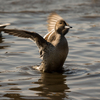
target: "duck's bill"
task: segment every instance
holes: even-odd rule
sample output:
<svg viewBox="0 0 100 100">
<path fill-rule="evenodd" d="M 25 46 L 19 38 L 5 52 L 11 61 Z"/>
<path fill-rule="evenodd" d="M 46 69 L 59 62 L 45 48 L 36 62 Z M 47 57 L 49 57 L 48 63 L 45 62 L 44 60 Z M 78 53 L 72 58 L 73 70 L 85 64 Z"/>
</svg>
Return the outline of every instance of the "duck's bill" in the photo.
<svg viewBox="0 0 100 100">
<path fill-rule="evenodd" d="M 65 26 L 65 28 L 73 28 L 70 26 Z"/>
</svg>

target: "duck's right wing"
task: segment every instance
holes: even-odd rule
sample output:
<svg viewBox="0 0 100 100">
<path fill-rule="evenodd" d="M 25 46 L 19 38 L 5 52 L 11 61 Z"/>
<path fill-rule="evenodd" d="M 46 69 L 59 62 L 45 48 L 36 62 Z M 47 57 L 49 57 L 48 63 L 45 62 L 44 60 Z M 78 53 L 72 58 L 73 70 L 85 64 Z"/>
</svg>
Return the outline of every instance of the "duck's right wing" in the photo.
<svg viewBox="0 0 100 100">
<path fill-rule="evenodd" d="M 6 23 L 4 24 L 0 24 L 0 28 L 5 28 L 6 26 L 10 25 L 10 23 Z"/>
<path fill-rule="evenodd" d="M 0 31 L 4 31 L 3 32 L 8 34 L 11 35 L 18 36 L 19 37 L 28 38 L 35 41 L 37 45 L 39 48 L 42 47 L 46 46 L 48 43 L 44 38 L 37 33 L 33 32 L 26 31 L 22 30 L 12 29 L 0 29 Z"/>
</svg>

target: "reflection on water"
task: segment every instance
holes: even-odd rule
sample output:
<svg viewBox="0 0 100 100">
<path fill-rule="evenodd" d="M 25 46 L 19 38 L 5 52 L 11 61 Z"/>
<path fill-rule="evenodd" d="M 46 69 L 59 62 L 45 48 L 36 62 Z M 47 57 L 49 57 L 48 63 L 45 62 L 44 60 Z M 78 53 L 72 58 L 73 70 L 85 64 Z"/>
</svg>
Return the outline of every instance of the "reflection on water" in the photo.
<svg viewBox="0 0 100 100">
<path fill-rule="evenodd" d="M 58 1 L 52 0 L 7 0 L 0 0 L 0 23 L 10 23 L 12 24 L 6 28 L 14 28 L 23 29 L 36 32 L 44 36 L 47 32 L 47 17 L 52 11 L 56 11 L 60 15 L 73 27 L 70 31 L 66 36 L 69 46 L 69 53 L 64 65 L 65 72 L 61 74 L 57 73 L 47 74 L 49 73 L 41 73 L 35 70 L 30 67 L 31 66 L 39 65 L 41 61 L 39 57 L 39 53 L 35 43 L 28 40 L 29 39 L 24 39 L 8 35 L 2 32 L 2 37 L 0 37 L 0 99 L 3 100 L 15 99 L 16 100 L 72 100 L 100 100 L 100 0 L 56 0 Z"/>
<path fill-rule="evenodd" d="M 1 36 L 0 39 L 0 43 L 4 42 L 3 41 Z"/>
<path fill-rule="evenodd" d="M 0 49 L 5 49 L 5 48 L 10 46 L 6 43 L 2 43 L 4 42 L 3 39 L 5 38 L 0 37 Z"/>
<path fill-rule="evenodd" d="M 66 83 L 67 83 L 66 77 L 67 76 L 62 74 L 56 73 L 51 74 L 47 73 L 43 73 L 41 74 L 39 79 L 37 78 L 36 77 L 40 73 L 36 73 L 35 71 L 35 77 L 34 76 L 31 72 L 33 70 L 29 70 L 29 67 L 24 67 L 20 74 L 21 74 L 22 77 L 16 76 L 18 77 L 14 79 L 10 79 L 6 82 L 9 84 L 5 84 L 7 83 L 2 81 L 1 83 L 4 83 L 1 86 L 2 89 L 5 85 L 6 87 L 5 92 L 6 93 L 2 96 L 5 97 L 16 99 L 22 99 L 22 100 L 26 99 L 30 100 L 28 99 L 43 99 L 50 100 L 48 99 L 53 100 L 61 100 L 63 98 L 68 98 L 67 92 L 70 92 L 69 88 Z M 1 72 L 2 74 L 5 72 Z M 10 76 L 8 73 L 8 77 Z M 30 78 L 27 77 L 28 75 Z M 13 72 L 14 71 L 10 72 L 13 73 Z M 25 78 L 26 75 L 27 78 Z M 26 92 L 23 91 L 25 90 Z M 19 70 L 21 70 L 20 68 Z M 29 74 L 30 72 L 31 74 Z"/>
<path fill-rule="evenodd" d="M 37 91 L 40 93 L 36 93 L 40 96 L 45 97 L 49 97 L 53 100 L 61 100 L 63 98 L 67 98 L 67 93 L 66 95 L 65 90 L 66 92 L 70 92 L 68 89 L 70 88 L 66 85 L 68 84 L 65 84 L 67 80 L 66 79 L 66 75 L 58 74 L 50 74 L 44 73 L 40 76 L 42 77 L 37 81 L 39 82 L 33 82 L 33 84 L 39 84 L 40 86 L 39 87 L 31 88 L 29 89 L 33 91 Z"/>
</svg>

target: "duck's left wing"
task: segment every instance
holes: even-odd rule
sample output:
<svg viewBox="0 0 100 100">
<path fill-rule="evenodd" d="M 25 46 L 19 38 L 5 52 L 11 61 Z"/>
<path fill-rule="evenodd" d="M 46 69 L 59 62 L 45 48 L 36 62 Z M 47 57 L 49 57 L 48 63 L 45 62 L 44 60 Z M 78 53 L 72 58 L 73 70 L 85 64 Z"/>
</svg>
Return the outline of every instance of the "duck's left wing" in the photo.
<svg viewBox="0 0 100 100">
<path fill-rule="evenodd" d="M 44 36 L 45 40 L 48 40 L 51 35 L 54 34 L 55 30 L 55 26 L 57 21 L 63 19 L 63 18 L 59 16 L 59 15 L 54 12 L 55 13 L 51 13 L 48 17 L 48 21 L 47 19 L 48 25 L 47 24 L 48 28 L 48 33 Z"/>
<path fill-rule="evenodd" d="M 56 22 L 59 20 L 63 20 L 63 18 L 56 13 L 54 12 L 55 13 L 51 13 L 48 17 L 48 21 L 47 19 L 48 25 L 48 30 L 49 32 L 54 29 L 55 29 Z"/>
<path fill-rule="evenodd" d="M 33 32 L 26 31 L 22 30 L 12 29 L 0 29 L 0 31 L 4 31 L 3 32 L 8 34 L 11 35 L 18 36 L 19 37 L 28 38 L 34 40 L 39 48 L 41 47 L 45 47 L 43 46 L 47 45 L 48 42 L 41 36 L 37 33 Z"/>
</svg>

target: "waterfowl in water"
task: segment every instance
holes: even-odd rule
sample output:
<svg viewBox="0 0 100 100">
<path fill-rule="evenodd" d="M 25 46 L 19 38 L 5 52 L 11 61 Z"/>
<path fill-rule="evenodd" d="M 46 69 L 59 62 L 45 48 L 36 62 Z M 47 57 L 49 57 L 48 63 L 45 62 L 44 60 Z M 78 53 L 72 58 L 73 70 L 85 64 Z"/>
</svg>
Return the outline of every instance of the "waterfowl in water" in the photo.
<svg viewBox="0 0 100 100">
<path fill-rule="evenodd" d="M 63 65 L 68 54 L 69 49 L 68 47 L 68 43 L 65 37 L 65 33 L 66 35 L 71 27 L 72 28 L 69 24 L 64 21 L 64 19 L 57 14 L 55 13 L 53 13 L 49 15 L 48 20 L 48 29 L 49 33 L 48 33 L 43 37 L 39 35 L 39 34 L 35 32 L 31 32 L 23 30 L 11 29 L 0 29 L 0 31 L 2 31 L 9 34 L 10 35 L 18 36 L 19 37 L 28 38 L 35 41 L 39 49 L 40 56 L 42 59 L 41 65 L 38 67 L 36 67 L 34 68 L 40 70 L 38 71 L 49 72 L 61 72 L 63 68 Z"/>
</svg>

